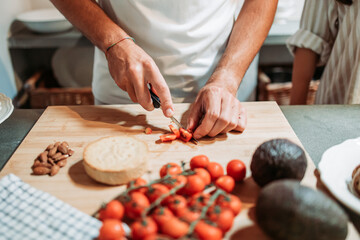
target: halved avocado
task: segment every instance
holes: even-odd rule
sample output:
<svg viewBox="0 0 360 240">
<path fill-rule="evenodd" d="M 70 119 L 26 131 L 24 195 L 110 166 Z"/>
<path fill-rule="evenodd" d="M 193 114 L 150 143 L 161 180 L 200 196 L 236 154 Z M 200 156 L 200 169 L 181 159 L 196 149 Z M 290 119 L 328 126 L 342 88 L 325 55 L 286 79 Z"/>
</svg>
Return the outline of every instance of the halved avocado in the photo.
<svg viewBox="0 0 360 240">
<path fill-rule="evenodd" d="M 294 143 L 286 139 L 273 139 L 263 143 L 258 147 L 253 155 L 252 160 L 250 167 L 254 181 L 260 186 L 263 186 L 270 182 L 278 179 L 282 179 L 286 178 L 302 180 L 304 176 L 307 166 L 307 162 L 306 158 L 305 153 L 301 147 Z"/>
<path fill-rule="evenodd" d="M 265 233 L 274 239 L 285 240 L 341 240 L 346 238 L 347 234 L 347 223 L 348 219 L 343 209 L 333 200 L 321 192 L 301 185 L 297 180 L 277 180 L 265 186 L 260 193 L 256 204 L 256 208 L 255 212 L 258 224 Z"/>
</svg>

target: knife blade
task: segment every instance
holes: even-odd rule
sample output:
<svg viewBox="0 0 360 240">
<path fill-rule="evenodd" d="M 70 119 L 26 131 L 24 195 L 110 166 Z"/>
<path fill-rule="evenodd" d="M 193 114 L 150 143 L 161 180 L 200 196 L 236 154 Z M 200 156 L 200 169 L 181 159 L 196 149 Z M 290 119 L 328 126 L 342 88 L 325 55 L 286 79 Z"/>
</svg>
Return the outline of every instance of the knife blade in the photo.
<svg viewBox="0 0 360 240">
<path fill-rule="evenodd" d="M 152 98 L 154 108 L 159 108 L 161 107 L 161 103 L 159 97 L 153 92 L 151 88 L 149 88 L 150 96 L 151 94 L 151 100 Z M 186 129 L 183 126 L 175 117 L 171 116 L 170 119 L 180 128 Z M 197 145 L 198 143 L 198 141 L 194 138 L 192 136 L 191 140 Z"/>
</svg>

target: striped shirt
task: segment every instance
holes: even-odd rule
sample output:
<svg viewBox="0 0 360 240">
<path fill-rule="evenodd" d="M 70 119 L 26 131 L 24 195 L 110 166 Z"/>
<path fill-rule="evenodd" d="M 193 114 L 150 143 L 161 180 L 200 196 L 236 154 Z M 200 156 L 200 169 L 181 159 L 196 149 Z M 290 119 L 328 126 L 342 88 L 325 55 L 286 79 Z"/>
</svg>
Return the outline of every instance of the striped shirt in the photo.
<svg viewBox="0 0 360 240">
<path fill-rule="evenodd" d="M 317 93 L 315 102 L 318 104 L 360 104 L 360 15 L 359 13 L 360 1 L 356 0 L 350 6 L 339 3 L 334 0 L 306 0 L 300 24 L 300 29 L 291 37 L 287 40 L 287 46 L 293 55 L 296 47 L 310 49 L 319 55 L 319 66 L 325 66 L 324 70 Z"/>
</svg>

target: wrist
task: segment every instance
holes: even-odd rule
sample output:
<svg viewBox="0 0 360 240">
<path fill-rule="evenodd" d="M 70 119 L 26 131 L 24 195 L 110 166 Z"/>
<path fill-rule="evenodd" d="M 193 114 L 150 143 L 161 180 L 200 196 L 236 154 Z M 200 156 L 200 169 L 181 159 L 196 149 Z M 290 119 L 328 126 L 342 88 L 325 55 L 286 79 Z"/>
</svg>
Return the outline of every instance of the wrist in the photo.
<svg viewBox="0 0 360 240">
<path fill-rule="evenodd" d="M 207 85 L 214 85 L 219 87 L 224 88 L 229 92 L 235 96 L 236 94 L 242 78 L 233 72 L 227 69 L 221 68 L 217 68 L 212 75 L 206 84 Z"/>
</svg>

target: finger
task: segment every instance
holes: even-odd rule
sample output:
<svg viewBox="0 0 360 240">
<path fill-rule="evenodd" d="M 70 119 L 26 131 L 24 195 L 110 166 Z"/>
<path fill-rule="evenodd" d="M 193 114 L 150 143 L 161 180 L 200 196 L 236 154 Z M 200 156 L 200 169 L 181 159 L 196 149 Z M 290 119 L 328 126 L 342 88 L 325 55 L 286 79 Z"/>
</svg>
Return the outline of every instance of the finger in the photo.
<svg viewBox="0 0 360 240">
<path fill-rule="evenodd" d="M 247 112 L 245 108 L 240 104 L 240 113 L 238 118 L 238 122 L 237 127 L 233 130 L 237 131 L 242 132 L 245 130 L 247 123 Z"/>
<path fill-rule="evenodd" d="M 139 104 L 145 109 L 149 111 L 153 110 L 154 108 L 153 104 L 152 104 L 150 95 L 146 82 L 144 78 L 143 70 L 141 65 L 133 65 L 135 66 L 129 68 L 128 72 L 130 76 L 130 81 L 132 84 L 135 91 L 136 98 Z"/>
<path fill-rule="evenodd" d="M 238 124 L 239 116 L 240 112 L 239 108 L 239 104 L 238 103 L 233 105 L 236 106 L 229 112 L 231 112 L 230 121 L 227 127 L 222 130 L 222 133 L 226 133 L 236 128 Z"/>
<path fill-rule="evenodd" d="M 205 108 L 205 115 L 201 123 L 196 129 L 194 133 L 194 139 L 198 139 L 209 134 L 209 133 L 214 126 L 215 122 L 216 122 L 220 115 L 221 108 L 221 104 L 220 101 L 210 101 L 214 99 L 204 99 L 207 101 L 204 105 L 205 107 L 208 106 L 208 108 Z"/>
<path fill-rule="evenodd" d="M 149 83 L 150 83 L 160 99 L 161 104 L 163 113 L 166 117 L 170 117 L 173 116 L 174 112 L 173 102 L 172 101 L 170 91 L 165 80 L 161 74 L 157 66 L 151 63 L 148 63 L 145 68 L 146 68 L 146 72 L 149 79 L 147 79 Z"/>
<path fill-rule="evenodd" d="M 202 114 L 201 107 L 201 103 L 197 101 L 196 101 L 191 105 L 189 113 L 190 112 L 189 116 L 187 120 L 187 129 L 192 132 L 194 131 L 194 130 L 197 126 L 201 118 L 203 113 Z"/>
<path fill-rule="evenodd" d="M 232 115 L 233 110 L 234 102 L 230 101 L 233 99 L 229 98 L 223 98 L 221 102 L 221 110 L 219 118 L 216 121 L 213 128 L 211 130 L 208 135 L 211 137 L 213 137 L 217 135 L 223 131 L 224 129 L 228 127 L 231 122 L 233 116 Z M 236 126 L 237 120 L 236 122 L 233 127 L 234 129 Z"/>
<path fill-rule="evenodd" d="M 126 90 L 131 100 L 135 103 L 139 102 L 138 101 L 136 97 L 135 90 L 132 84 L 128 81 L 126 86 Z"/>
</svg>

